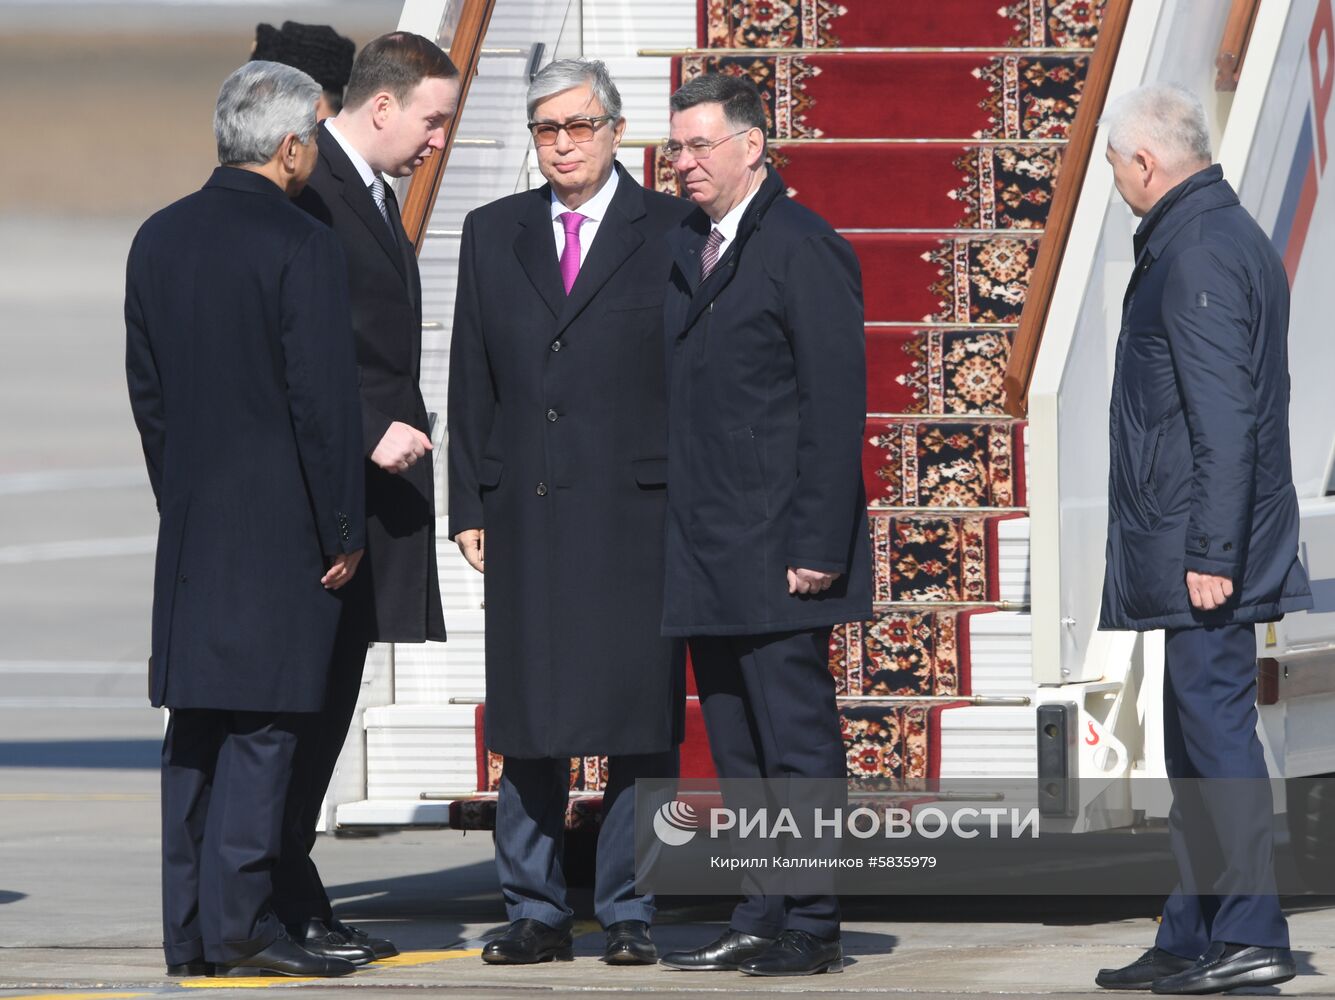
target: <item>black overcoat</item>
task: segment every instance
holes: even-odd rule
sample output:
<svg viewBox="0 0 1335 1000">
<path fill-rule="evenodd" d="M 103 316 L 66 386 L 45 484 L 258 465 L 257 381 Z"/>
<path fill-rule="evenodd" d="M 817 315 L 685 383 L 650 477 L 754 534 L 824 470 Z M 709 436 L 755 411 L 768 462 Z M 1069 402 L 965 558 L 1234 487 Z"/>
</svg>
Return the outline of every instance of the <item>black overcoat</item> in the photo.
<svg viewBox="0 0 1335 1000">
<path fill-rule="evenodd" d="M 202 190 L 158 212 L 142 226 L 128 255 L 126 305 L 128 389 L 160 515 L 154 590 L 150 691 L 154 706 L 276 712 L 321 710 L 342 600 L 319 583 L 328 557 L 364 546 L 363 484 L 356 377 L 342 252 L 330 231 L 293 206 L 277 185 L 253 172 L 220 166 Z"/>
<path fill-rule="evenodd" d="M 760 634 L 812 628 L 871 617 L 872 567 L 861 459 L 866 397 L 864 322 L 859 264 L 850 245 L 816 214 L 788 198 L 781 177 L 770 169 L 712 274 L 700 283 L 700 253 L 710 228 L 708 217 L 698 209 L 670 237 L 674 259 L 665 300 L 665 336 L 669 382 L 669 496 L 664 631 L 670 635 Z M 786 574 L 789 567 L 841 573 L 833 585 L 819 595 L 789 595 Z"/>
<path fill-rule="evenodd" d="M 1126 293 L 1115 364 L 1110 413 L 1109 526 L 1101 627 L 1139 630 L 1275 620 L 1287 612 L 1313 607 L 1307 577 L 1298 557 L 1299 516 L 1291 472 L 1288 421 L 1290 390 L 1287 350 L 1289 288 L 1281 258 L 1266 235 L 1242 207 L 1219 167 L 1212 165 L 1167 193 L 1142 221 L 1135 238 L 1136 267 Z M 1224 607 L 1209 613 L 1192 609 L 1184 579 L 1187 570 L 1231 577 L 1234 593 Z"/>
<path fill-rule="evenodd" d="M 320 160 L 297 204 L 333 229 L 346 255 L 362 408 L 362 441 L 366 462 L 367 553 L 349 594 L 349 611 L 364 617 L 371 640 L 405 642 L 446 639 L 435 552 L 434 487 L 430 455 L 400 474 L 387 473 L 368 459 L 392 422 L 399 421 L 429 434 L 428 415 L 419 385 L 421 362 L 421 290 L 416 254 L 402 230 L 391 189 L 386 190 L 394 230 L 387 226 L 362 178 L 335 138 L 321 125 L 318 136 Z"/>
<path fill-rule="evenodd" d="M 681 644 L 661 637 L 666 440 L 662 330 L 663 281 L 669 266 L 664 236 L 691 208 L 682 200 L 642 189 L 619 166 L 618 186 L 568 298 L 563 289 L 553 231 L 550 187 L 510 196 L 471 212 L 465 221 L 451 350 L 449 403 L 450 531 L 485 528 L 486 662 L 486 742 L 497 752 L 525 758 L 666 751 L 681 741 L 684 706 Z"/>
</svg>

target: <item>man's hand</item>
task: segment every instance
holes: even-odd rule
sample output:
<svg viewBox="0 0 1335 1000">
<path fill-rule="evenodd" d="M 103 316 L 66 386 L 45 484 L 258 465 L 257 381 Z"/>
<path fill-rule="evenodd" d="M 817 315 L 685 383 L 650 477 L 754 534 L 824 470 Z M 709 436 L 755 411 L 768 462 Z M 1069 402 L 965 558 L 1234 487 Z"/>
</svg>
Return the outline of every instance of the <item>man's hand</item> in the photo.
<svg viewBox="0 0 1335 1000">
<path fill-rule="evenodd" d="M 456 533 L 455 540 L 461 553 L 470 566 L 480 573 L 484 572 L 484 529 L 467 529 Z"/>
<path fill-rule="evenodd" d="M 1233 585 L 1229 577 L 1187 571 L 1185 579 L 1192 607 L 1200 610 L 1210 611 L 1222 606 L 1233 594 Z"/>
<path fill-rule="evenodd" d="M 827 590 L 841 574 L 832 572 L 823 572 L 800 568 L 795 569 L 791 567 L 787 568 L 788 594 L 816 594 Z"/>
<path fill-rule="evenodd" d="M 352 579 L 362 558 L 364 551 L 359 549 L 351 553 L 343 553 L 336 556 L 331 560 L 328 570 L 321 579 L 321 583 L 326 589 L 333 590 L 340 589 Z"/>
<path fill-rule="evenodd" d="M 381 469 L 392 474 L 402 473 L 418 461 L 424 454 L 432 449 L 430 439 L 423 433 L 403 422 L 396 421 L 391 423 L 386 432 L 369 457 Z"/>
</svg>

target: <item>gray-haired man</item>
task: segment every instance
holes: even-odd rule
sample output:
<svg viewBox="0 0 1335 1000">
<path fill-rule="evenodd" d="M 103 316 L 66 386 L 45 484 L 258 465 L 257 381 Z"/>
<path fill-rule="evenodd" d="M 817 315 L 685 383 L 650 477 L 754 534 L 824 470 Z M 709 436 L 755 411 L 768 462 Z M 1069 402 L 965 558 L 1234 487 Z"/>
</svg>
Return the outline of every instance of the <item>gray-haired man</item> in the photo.
<svg viewBox="0 0 1335 1000">
<path fill-rule="evenodd" d="M 300 721 L 322 709 L 341 604 L 336 592 L 354 577 L 364 546 L 364 497 L 357 386 L 344 257 L 332 232 L 289 203 L 314 168 L 317 84 L 300 70 L 260 60 L 235 71 L 222 86 L 214 119 L 220 165 L 202 190 L 158 212 L 140 228 L 129 255 L 126 293 L 127 381 L 160 518 L 153 605 L 151 702 L 172 710 L 162 754 L 163 925 L 168 974 L 339 976 L 354 971 L 349 961 L 311 954 L 287 938 L 271 907 L 272 879 Z"/>
<path fill-rule="evenodd" d="M 1273 810 L 1263 749 L 1257 737 L 1255 625 L 1313 605 L 1306 574 L 1298 558 L 1298 512 L 1289 457 L 1287 337 L 1289 289 L 1281 257 L 1212 162 L 1204 109 L 1195 95 L 1174 86 L 1149 85 L 1117 99 L 1104 115 L 1116 188 L 1141 222 L 1133 238 L 1137 263 L 1125 296 L 1112 390 L 1108 545 L 1101 628 L 1165 631 L 1163 733 L 1165 765 L 1175 796 L 1168 823 L 1181 880 L 1165 906 L 1155 946 L 1128 967 L 1101 970 L 1095 981 L 1104 988 L 1195 994 L 1280 983 L 1295 976 L 1287 925 L 1275 892 L 1270 824 Z"/>
<path fill-rule="evenodd" d="M 643 964 L 657 959 L 648 930 L 655 908 L 634 886 L 633 789 L 635 779 L 674 776 L 683 724 L 683 656 L 679 644 L 661 637 L 666 440 L 661 305 L 669 260 L 664 236 L 690 209 L 683 201 L 642 189 L 614 159 L 625 125 L 616 88 L 600 62 L 560 61 L 538 73 L 527 96 L 530 127 L 546 186 L 478 208 L 465 220 L 452 344 L 449 398 L 450 531 L 467 560 L 485 576 L 487 680 L 485 741 L 505 758 L 496 819 L 497 864 L 512 926 L 482 952 L 489 963 L 524 963 L 571 957 L 570 911 L 560 859 L 572 757 L 610 756 L 597 855 L 595 913 L 608 933 L 605 962 Z"/>
</svg>

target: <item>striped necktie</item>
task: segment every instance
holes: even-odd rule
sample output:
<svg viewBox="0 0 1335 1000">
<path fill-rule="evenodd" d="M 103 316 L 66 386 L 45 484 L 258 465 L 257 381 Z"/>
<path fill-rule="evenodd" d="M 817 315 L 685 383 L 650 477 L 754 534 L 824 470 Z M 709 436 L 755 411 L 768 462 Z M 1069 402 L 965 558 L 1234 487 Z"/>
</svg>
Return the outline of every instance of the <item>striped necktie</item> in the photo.
<svg viewBox="0 0 1335 1000">
<path fill-rule="evenodd" d="M 724 240 L 723 234 L 719 228 L 715 227 L 711 231 L 702 250 L 701 257 L 701 281 L 706 280 L 719 261 L 720 248 Z"/>
<path fill-rule="evenodd" d="M 387 226 L 393 231 L 392 225 L 386 204 L 386 192 L 383 178 L 377 173 L 370 186 L 371 194 L 379 211 Z"/>
</svg>

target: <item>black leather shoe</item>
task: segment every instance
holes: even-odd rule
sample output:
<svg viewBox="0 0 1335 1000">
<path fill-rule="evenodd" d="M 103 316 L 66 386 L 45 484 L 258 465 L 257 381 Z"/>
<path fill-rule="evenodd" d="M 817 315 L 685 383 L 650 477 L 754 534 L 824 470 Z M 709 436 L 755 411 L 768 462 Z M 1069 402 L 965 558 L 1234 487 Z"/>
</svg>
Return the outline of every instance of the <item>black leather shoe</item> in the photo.
<svg viewBox="0 0 1335 1000">
<path fill-rule="evenodd" d="M 659 960 L 659 964 L 668 968 L 681 971 L 735 971 L 743 963 L 760 955 L 775 945 L 777 939 L 750 935 L 730 929 L 714 941 L 696 950 L 669 953 Z"/>
<path fill-rule="evenodd" d="M 1290 950 L 1286 948 L 1259 947 L 1214 942 L 1195 964 L 1185 970 L 1153 981 L 1151 988 L 1155 994 L 1187 994 L 1192 995 L 1217 993 L 1241 987 L 1258 987 L 1283 983 L 1295 978 L 1296 969 Z"/>
<path fill-rule="evenodd" d="M 266 948 L 248 957 L 218 966 L 214 975 L 223 977 L 278 976 L 311 977 L 340 977 L 354 972 L 355 966 L 346 960 L 315 955 L 295 943 L 285 936 L 279 938 Z"/>
<path fill-rule="evenodd" d="M 333 930 L 322 921 L 315 919 L 310 919 L 292 936 L 294 941 L 306 950 L 317 956 L 342 959 L 356 966 L 366 965 L 375 960 L 377 956 L 371 947 L 350 941 L 346 936 Z"/>
<path fill-rule="evenodd" d="M 1115 990 L 1149 990 L 1154 980 L 1176 974 L 1192 967 L 1194 961 L 1152 946 L 1136 960 L 1125 967 L 1100 969 L 1095 978 L 1095 984 L 1104 989 Z"/>
<path fill-rule="evenodd" d="M 637 920 L 617 921 L 606 928 L 606 947 L 601 960 L 607 964 L 618 965 L 653 965 L 658 959 L 658 952 L 649 934 L 649 926 L 646 922 Z"/>
<path fill-rule="evenodd" d="M 489 964 L 533 964 L 554 960 L 573 961 L 573 942 L 569 930 L 558 930 L 534 919 L 520 919 L 512 923 L 503 934 L 489 942 L 482 951 L 482 960 Z"/>
<path fill-rule="evenodd" d="M 789 930 L 783 932 L 776 943 L 761 955 L 741 964 L 738 970 L 747 975 L 756 976 L 799 976 L 843 972 L 843 959 L 840 939 L 824 940 L 804 931 Z"/>
<path fill-rule="evenodd" d="M 371 936 L 361 929 L 344 923 L 335 918 L 326 923 L 332 931 L 343 936 L 349 943 L 370 949 L 377 960 L 395 956 L 400 953 L 398 948 L 388 939 Z"/>
<path fill-rule="evenodd" d="M 210 977 L 214 975 L 214 965 L 202 959 L 198 959 L 190 962 L 167 965 L 166 976 L 178 978 Z"/>
</svg>

